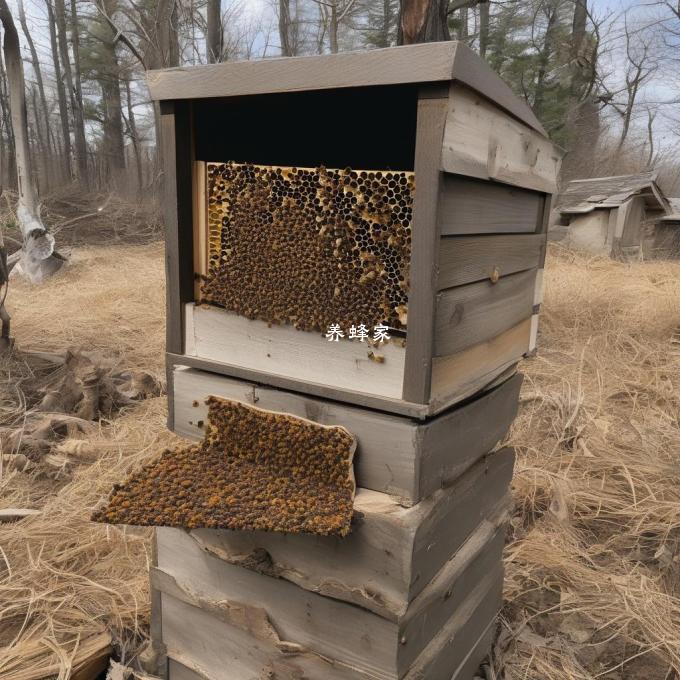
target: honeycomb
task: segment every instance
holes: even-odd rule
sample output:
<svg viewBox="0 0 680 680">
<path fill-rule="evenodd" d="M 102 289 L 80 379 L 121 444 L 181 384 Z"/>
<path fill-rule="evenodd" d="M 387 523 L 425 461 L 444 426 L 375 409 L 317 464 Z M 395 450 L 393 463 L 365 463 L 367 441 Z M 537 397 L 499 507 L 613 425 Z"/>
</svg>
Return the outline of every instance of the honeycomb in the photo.
<svg viewBox="0 0 680 680">
<path fill-rule="evenodd" d="M 298 417 L 266 411 L 227 399 L 211 397 L 207 400 L 209 411 L 205 437 L 201 443 L 163 452 L 159 458 L 128 478 L 124 484 L 115 486 L 105 506 L 94 513 L 92 519 L 98 522 L 150 526 L 226 528 L 237 530 L 258 530 L 343 536 L 349 533 L 355 488 L 352 461 L 356 445 L 354 437 L 344 428 L 324 426 Z"/>
<path fill-rule="evenodd" d="M 326 331 L 332 323 L 348 329 L 352 324 L 385 325 L 397 330 L 406 328 L 408 299 L 414 176 L 411 172 L 337 170 L 264 166 L 230 163 L 207 163 L 207 187 L 208 253 L 207 272 L 201 286 L 201 302 L 217 305 L 244 316 L 277 324 L 289 324 L 306 331 Z"/>
</svg>

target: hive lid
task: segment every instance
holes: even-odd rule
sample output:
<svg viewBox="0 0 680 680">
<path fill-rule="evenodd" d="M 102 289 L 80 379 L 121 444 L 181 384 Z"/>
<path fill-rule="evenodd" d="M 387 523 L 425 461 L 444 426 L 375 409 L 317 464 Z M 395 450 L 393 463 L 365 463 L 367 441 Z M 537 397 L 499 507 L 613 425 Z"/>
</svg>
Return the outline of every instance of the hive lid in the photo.
<svg viewBox="0 0 680 680">
<path fill-rule="evenodd" d="M 515 95 L 504 81 L 489 67 L 487 63 L 466 45 L 455 41 L 447 41 L 334 54 L 228 62 L 223 63 L 147 71 L 147 81 L 152 99 L 157 101 L 208 98 L 386 85 L 398 85 L 457 81 L 470 87 L 489 99 L 530 127 L 547 137 L 547 133 L 527 104 Z"/>
</svg>

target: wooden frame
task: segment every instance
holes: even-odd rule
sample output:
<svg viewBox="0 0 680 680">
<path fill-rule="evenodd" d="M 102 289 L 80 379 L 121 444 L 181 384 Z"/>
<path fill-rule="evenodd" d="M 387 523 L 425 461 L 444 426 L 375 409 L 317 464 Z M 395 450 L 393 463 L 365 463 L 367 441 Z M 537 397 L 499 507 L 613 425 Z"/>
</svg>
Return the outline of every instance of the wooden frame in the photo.
<svg viewBox="0 0 680 680">
<path fill-rule="evenodd" d="M 427 418 L 486 388 L 534 348 L 550 193 L 554 188 L 559 156 L 529 109 L 515 98 L 505 84 L 465 46 L 452 42 L 337 55 L 214 65 L 149 73 L 152 98 L 161 100 L 167 236 L 168 310 L 168 364 L 180 363 L 278 387 L 404 415 Z M 407 344 L 381 347 L 377 364 L 366 347 L 344 340 L 343 352 L 333 354 L 322 335 L 287 332 L 290 328 L 267 326 L 266 322 L 245 321 L 227 313 L 196 308 L 195 275 L 205 274 L 206 244 L 198 226 L 205 220 L 204 167 L 194 162 L 192 108 L 192 100 L 333 90 L 337 97 L 347 88 L 418 86 L 413 170 L 416 174 Z"/>
</svg>

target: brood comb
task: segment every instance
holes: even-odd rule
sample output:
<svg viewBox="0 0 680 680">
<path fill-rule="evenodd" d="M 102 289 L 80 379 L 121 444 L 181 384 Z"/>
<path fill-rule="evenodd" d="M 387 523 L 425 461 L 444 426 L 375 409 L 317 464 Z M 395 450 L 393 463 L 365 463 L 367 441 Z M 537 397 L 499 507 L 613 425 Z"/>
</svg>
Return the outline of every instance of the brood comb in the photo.
<svg viewBox="0 0 680 680">
<path fill-rule="evenodd" d="M 207 273 L 201 287 L 201 301 L 214 304 L 247 317 L 277 324 L 288 323 L 302 330 L 325 331 L 332 323 L 348 329 L 352 324 L 376 325 L 382 323 L 394 329 L 406 329 L 414 179 L 413 172 L 335 170 L 264 166 L 230 163 L 207 163 L 207 220 L 208 224 Z"/>
<path fill-rule="evenodd" d="M 352 464 L 356 440 L 345 428 L 325 426 L 295 416 L 267 411 L 238 402 L 210 396 L 207 432 L 200 444 L 164 451 L 159 458 L 131 476 L 123 485 L 114 487 L 107 505 L 93 514 L 93 520 L 107 523 L 195 528 L 199 527 L 274 531 L 344 536 L 349 532 L 352 515 L 355 486 Z"/>
</svg>

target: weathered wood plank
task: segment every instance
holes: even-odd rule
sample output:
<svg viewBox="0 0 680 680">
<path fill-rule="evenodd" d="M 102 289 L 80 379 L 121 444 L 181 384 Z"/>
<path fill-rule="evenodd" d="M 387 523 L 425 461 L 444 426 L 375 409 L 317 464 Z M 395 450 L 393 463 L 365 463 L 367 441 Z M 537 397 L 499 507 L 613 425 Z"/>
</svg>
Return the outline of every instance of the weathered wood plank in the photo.
<svg viewBox="0 0 680 680">
<path fill-rule="evenodd" d="M 415 161 L 415 172 L 417 183 L 414 198 L 412 225 L 412 247 L 410 273 L 408 341 L 403 380 L 403 399 L 424 404 L 429 401 L 437 272 L 433 264 L 438 258 L 439 239 L 437 217 L 441 179 L 440 169 L 443 137 L 448 107 L 448 88 L 441 87 L 434 90 L 426 89 L 419 94 L 417 122 Z"/>
<path fill-rule="evenodd" d="M 166 309 L 166 351 L 181 353 L 183 349 L 183 303 L 193 299 L 192 232 L 191 136 L 189 107 L 187 103 L 164 102 L 161 106 L 161 129 L 160 150 L 163 168 L 163 205 L 165 229 Z"/>
<path fill-rule="evenodd" d="M 470 676 L 463 675 L 458 671 L 466 662 L 470 652 L 492 622 L 502 606 L 503 572 L 502 566 L 498 565 L 495 569 L 488 573 L 469 595 L 465 602 L 445 625 L 437 636 L 404 676 L 404 680 L 452 680 L 452 669 L 456 669 L 454 678 L 461 680 L 470 680 Z"/>
<path fill-rule="evenodd" d="M 308 680 L 357 680 L 364 678 L 379 680 L 449 680 L 452 669 L 460 669 L 468 660 L 500 607 L 502 586 L 502 566 L 498 564 L 488 572 L 477 574 L 477 582 L 473 588 L 461 593 L 463 599 L 439 633 L 418 657 L 410 670 L 401 668 L 388 670 L 377 667 L 368 671 L 345 663 L 327 653 L 321 654 L 282 636 L 265 608 L 185 590 L 167 579 L 163 600 L 165 642 L 169 651 L 171 672 L 179 673 L 179 679 L 223 680 L 225 668 L 229 668 L 229 680 L 251 680 L 262 677 L 273 677 L 290 680 L 303 677 Z M 370 656 L 372 639 L 369 635 L 362 642 L 362 651 Z M 395 638 L 393 652 L 396 656 L 400 642 Z M 351 642 L 345 637 L 337 641 L 338 645 Z M 362 610 L 355 608 L 349 615 L 360 615 Z M 351 629 L 349 621 L 344 627 Z M 179 680 L 171 675 L 170 680 Z"/>
<path fill-rule="evenodd" d="M 203 437 L 203 431 L 198 423 L 207 421 L 207 407 L 204 402 L 209 395 L 220 396 L 245 402 L 265 409 L 293 414 L 327 425 L 342 425 L 358 438 L 358 446 L 355 461 L 355 472 L 359 486 L 395 495 L 410 503 L 416 502 L 420 499 L 416 467 L 420 452 L 419 423 L 413 420 L 287 392 L 192 369 L 176 369 L 174 378 L 175 430 L 178 434 L 195 439 Z"/>
<path fill-rule="evenodd" d="M 442 409 L 436 409 L 427 404 L 418 404 L 399 399 L 378 396 L 354 390 L 349 390 L 311 383 L 289 377 L 273 375 L 266 372 L 193 356 L 167 353 L 166 360 L 170 365 L 189 366 L 197 369 L 272 386 L 305 394 L 349 403 L 367 408 L 398 414 L 423 420 Z"/>
<path fill-rule="evenodd" d="M 441 204 L 439 215 L 439 225 L 442 236 L 470 234 L 535 233 L 542 219 L 544 194 L 508 185 L 457 175 L 445 174 L 442 181 Z"/>
<path fill-rule="evenodd" d="M 495 617 L 490 623 L 469 652 L 464 660 L 456 670 L 450 680 L 469 680 L 477 675 L 480 667 L 484 660 L 489 656 L 496 633 L 497 623 Z"/>
<path fill-rule="evenodd" d="M 431 408 L 439 409 L 475 394 L 494 382 L 496 378 L 520 360 L 528 350 L 531 330 L 531 319 L 526 319 L 510 329 L 491 339 L 450 356 L 435 357 L 433 364 Z"/>
<path fill-rule="evenodd" d="M 409 605 L 458 550 L 475 530 L 482 531 L 479 526 L 495 527 L 505 519 L 508 501 L 506 494 L 512 474 L 513 456 L 511 451 L 505 450 L 482 460 L 450 487 L 439 491 L 413 508 L 403 508 L 386 495 L 363 489 L 356 490 L 355 510 L 359 518 L 349 536 L 343 539 L 258 532 L 239 532 L 201 529 L 192 531 L 191 536 L 204 552 L 232 564 L 290 581 L 300 587 L 322 595 L 358 605 L 395 622 L 406 612 Z M 178 529 L 161 529 L 161 536 L 170 543 Z"/>
<path fill-rule="evenodd" d="M 188 670 L 202 680 L 225 680 L 225 669 L 229 673 L 228 680 L 252 680 L 269 675 L 284 680 L 303 678 L 307 680 L 358 680 L 375 677 L 331 660 L 327 660 L 295 645 L 287 645 L 272 635 L 270 639 L 261 639 L 251 634 L 242 627 L 229 623 L 215 614 L 164 593 L 163 604 L 165 641 L 170 659 Z"/>
<path fill-rule="evenodd" d="M 397 496 L 402 504 L 413 505 L 443 486 L 449 485 L 478 459 L 494 448 L 506 434 L 515 416 L 522 376 L 515 376 L 495 389 L 462 407 L 453 409 L 423 423 L 335 402 L 316 399 L 185 367 L 177 367 L 174 372 L 174 432 L 192 439 L 201 439 L 205 430 L 199 424 L 207 421 L 206 398 L 211 395 L 234 399 L 270 410 L 294 414 L 327 425 L 342 425 L 356 436 L 358 444 L 354 467 L 358 486 Z"/>
<path fill-rule="evenodd" d="M 206 276 L 208 267 L 208 238 L 206 180 L 206 163 L 202 161 L 194 161 L 193 166 L 193 238 L 194 272 L 199 275 Z M 201 282 L 199 278 L 195 276 L 194 291 L 194 299 L 199 301 L 200 297 Z"/>
<path fill-rule="evenodd" d="M 171 659 L 168 666 L 168 680 L 209 680 L 206 676 L 190 669 L 178 662 Z"/>
<path fill-rule="evenodd" d="M 439 265 L 438 290 L 480 281 L 488 280 L 496 273 L 501 277 L 509 274 L 527 270 L 539 266 L 544 237 L 540 234 L 516 234 L 514 235 L 493 235 L 450 237 L 442 237 L 439 251 Z"/>
<path fill-rule="evenodd" d="M 455 82 L 451 86 L 451 105 L 445 129 L 442 168 L 446 172 L 497 181 L 537 191 L 551 193 L 556 191 L 556 181 L 561 158 L 552 143 L 541 134 L 509 116 L 493 104 L 472 90 Z"/>
<path fill-rule="evenodd" d="M 517 413 L 519 395 L 523 378 L 522 374 L 515 374 L 495 388 L 461 408 L 449 411 L 422 428 L 421 456 L 419 462 L 419 498 L 426 498 L 437 489 L 451 486 L 459 476 L 487 452 L 492 450 L 506 435 Z"/>
<path fill-rule="evenodd" d="M 448 289 L 438 294 L 435 326 L 434 355 L 438 357 L 450 355 L 481 343 L 497 336 L 531 315 L 532 311 L 537 270 L 533 269 L 503 277 L 496 283 L 485 281 Z"/>
<path fill-rule="evenodd" d="M 404 616 L 396 621 L 388 622 L 362 608 L 339 602 L 296 587 L 283 580 L 251 572 L 208 556 L 183 532 L 173 530 L 172 545 L 163 544 L 161 567 L 152 571 L 152 583 L 164 594 L 206 611 L 223 622 L 240 629 L 256 640 L 272 643 L 280 649 L 306 650 L 334 660 L 375 678 L 400 678 L 449 622 L 459 616 L 459 611 L 470 609 L 469 594 L 478 590 L 490 574 L 497 574 L 502 568 L 502 552 L 504 541 L 504 528 L 483 523 L 411 605 Z M 458 650 L 459 658 L 463 658 L 468 650 Z M 171 656 L 173 647 L 166 641 Z"/>
<path fill-rule="evenodd" d="M 153 100 L 240 96 L 244 95 L 414 83 L 433 83 L 455 79 L 472 87 L 545 136 L 545 131 L 531 110 L 478 55 L 464 44 L 448 41 L 444 42 L 395 47 L 385 49 L 290 58 L 242 61 L 196 67 L 184 67 L 147 72 L 147 83 Z"/>
<path fill-rule="evenodd" d="M 401 398 L 403 382 L 405 350 L 397 339 L 373 348 L 364 343 L 344 339 L 338 342 L 330 342 L 320 334 L 301 331 L 286 325 L 268 325 L 265 321 L 252 320 L 218 308 L 189 304 L 185 306 L 186 326 L 186 354 L 279 376 L 293 378 L 304 382 L 350 390 L 363 390 L 371 394 L 392 398 Z M 384 363 L 378 363 L 368 358 L 371 351 L 384 357 Z"/>
</svg>

